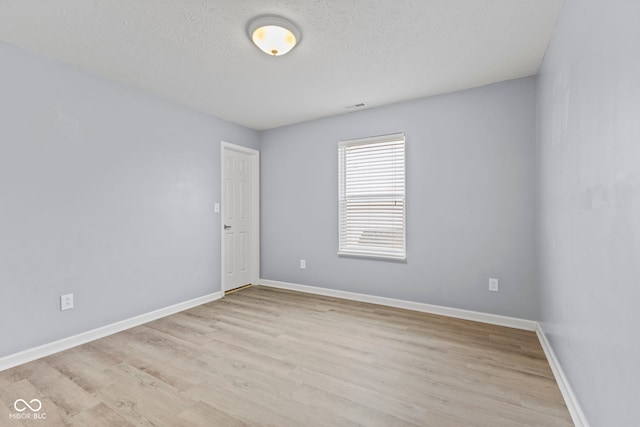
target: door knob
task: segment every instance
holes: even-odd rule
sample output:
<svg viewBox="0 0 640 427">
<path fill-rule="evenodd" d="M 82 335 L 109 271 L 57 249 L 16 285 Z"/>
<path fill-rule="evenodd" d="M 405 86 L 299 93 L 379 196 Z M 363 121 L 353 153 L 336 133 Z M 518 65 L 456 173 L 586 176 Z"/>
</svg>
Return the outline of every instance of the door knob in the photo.
<svg viewBox="0 0 640 427">
<path fill-rule="evenodd" d="M 226 230 L 231 229 L 231 226 L 229 225 L 224 225 L 224 229 Z"/>
</svg>

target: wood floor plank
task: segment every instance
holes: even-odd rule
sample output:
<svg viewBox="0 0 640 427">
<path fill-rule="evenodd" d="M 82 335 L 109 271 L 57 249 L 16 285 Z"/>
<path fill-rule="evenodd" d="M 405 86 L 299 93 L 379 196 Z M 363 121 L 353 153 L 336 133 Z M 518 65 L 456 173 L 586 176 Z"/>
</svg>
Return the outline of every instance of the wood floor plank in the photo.
<svg viewBox="0 0 640 427">
<path fill-rule="evenodd" d="M 252 287 L 209 303 L 0 373 L 0 426 L 46 425 L 33 420 L 8 419 L 15 399 L 40 398 L 47 413 L 47 426 L 302 426 L 510 426 L 572 426 L 570 417 L 536 334 L 526 331 L 363 303 L 262 287 Z"/>
<path fill-rule="evenodd" d="M 69 421 L 70 426 L 84 427 L 88 426 L 95 427 L 109 427 L 113 426 L 126 427 L 133 427 L 134 425 L 104 403 L 100 401 L 100 403 L 91 408 L 72 417 Z"/>
<path fill-rule="evenodd" d="M 198 400 L 198 402 L 186 409 L 181 413 L 179 415 L 175 425 L 188 427 L 195 426 L 208 426 L 231 427 L 247 427 L 251 425 L 246 421 L 233 417 L 218 409 L 208 404 Z"/>
</svg>

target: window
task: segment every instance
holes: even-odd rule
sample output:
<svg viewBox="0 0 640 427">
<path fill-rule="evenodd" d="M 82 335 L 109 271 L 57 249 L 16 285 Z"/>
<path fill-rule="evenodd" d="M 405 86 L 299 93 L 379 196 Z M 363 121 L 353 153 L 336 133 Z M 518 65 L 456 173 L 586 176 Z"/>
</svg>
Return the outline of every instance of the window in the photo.
<svg viewBox="0 0 640 427">
<path fill-rule="evenodd" d="M 406 260 L 405 229 L 405 139 L 403 133 L 339 142 L 339 248 L 337 254 Z"/>
</svg>

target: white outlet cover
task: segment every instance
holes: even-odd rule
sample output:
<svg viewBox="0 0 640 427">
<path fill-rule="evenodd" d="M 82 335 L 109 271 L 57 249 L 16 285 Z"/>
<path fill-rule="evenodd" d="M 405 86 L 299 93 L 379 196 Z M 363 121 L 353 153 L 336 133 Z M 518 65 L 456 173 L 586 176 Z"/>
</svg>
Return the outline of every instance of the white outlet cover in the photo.
<svg viewBox="0 0 640 427">
<path fill-rule="evenodd" d="M 498 279 L 492 278 L 490 278 L 489 281 L 489 290 L 494 292 L 498 292 L 499 290 L 499 283 Z"/>
<path fill-rule="evenodd" d="M 66 310 L 71 309 L 74 307 L 74 299 L 73 294 L 65 294 L 67 295 L 62 295 L 60 298 L 60 310 L 62 311 Z"/>
<path fill-rule="evenodd" d="M 306 260 L 302 259 L 300 261 L 300 268 L 302 269 L 306 269 Z"/>
</svg>

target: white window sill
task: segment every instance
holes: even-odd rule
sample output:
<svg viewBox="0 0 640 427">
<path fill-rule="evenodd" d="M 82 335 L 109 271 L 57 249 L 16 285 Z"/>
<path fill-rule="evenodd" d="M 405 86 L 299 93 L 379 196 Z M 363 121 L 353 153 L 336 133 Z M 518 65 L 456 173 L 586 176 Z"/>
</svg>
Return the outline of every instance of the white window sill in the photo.
<svg viewBox="0 0 640 427">
<path fill-rule="evenodd" d="M 406 262 L 406 255 L 379 254 L 375 254 L 363 252 L 349 251 L 339 251 L 338 256 L 352 257 L 363 258 L 376 259 L 394 261 Z"/>
</svg>

